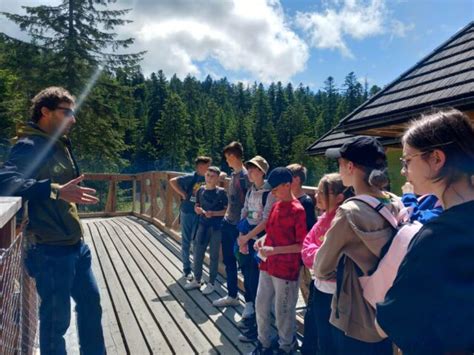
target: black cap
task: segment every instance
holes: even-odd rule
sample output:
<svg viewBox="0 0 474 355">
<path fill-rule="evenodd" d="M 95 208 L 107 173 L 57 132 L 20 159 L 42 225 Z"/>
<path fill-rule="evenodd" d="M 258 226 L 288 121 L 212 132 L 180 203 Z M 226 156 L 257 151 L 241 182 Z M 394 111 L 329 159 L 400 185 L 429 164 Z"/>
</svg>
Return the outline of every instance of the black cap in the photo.
<svg viewBox="0 0 474 355">
<path fill-rule="evenodd" d="M 343 158 L 360 165 L 375 168 L 381 168 L 386 167 L 387 163 L 384 149 L 380 142 L 376 138 L 368 136 L 359 136 L 354 138 L 353 138 L 345 143 L 339 148 L 333 148 L 327 149 L 325 153 L 326 157 L 333 159 Z"/>
<path fill-rule="evenodd" d="M 273 169 L 269 176 L 267 181 L 264 186 L 265 189 L 270 189 L 270 190 L 275 188 L 281 184 L 287 183 L 291 183 L 293 178 L 293 176 L 291 172 L 288 168 L 284 167 L 278 167 L 274 169 Z"/>
</svg>

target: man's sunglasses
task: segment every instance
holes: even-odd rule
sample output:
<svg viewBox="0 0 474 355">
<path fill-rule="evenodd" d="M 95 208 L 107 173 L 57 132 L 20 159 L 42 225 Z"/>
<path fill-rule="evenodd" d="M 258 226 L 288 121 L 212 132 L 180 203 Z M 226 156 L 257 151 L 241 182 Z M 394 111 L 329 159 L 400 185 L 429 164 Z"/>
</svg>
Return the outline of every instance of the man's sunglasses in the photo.
<svg viewBox="0 0 474 355">
<path fill-rule="evenodd" d="M 64 113 L 66 117 L 72 117 L 76 116 L 76 112 L 72 109 L 64 107 L 57 107 L 56 110 L 63 110 Z"/>
</svg>

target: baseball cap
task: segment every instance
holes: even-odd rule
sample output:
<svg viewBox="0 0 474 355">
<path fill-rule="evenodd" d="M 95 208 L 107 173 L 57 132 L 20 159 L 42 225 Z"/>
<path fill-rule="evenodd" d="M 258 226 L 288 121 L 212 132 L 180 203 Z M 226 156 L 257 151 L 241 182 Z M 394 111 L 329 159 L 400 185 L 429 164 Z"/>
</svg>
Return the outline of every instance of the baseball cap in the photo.
<svg viewBox="0 0 474 355">
<path fill-rule="evenodd" d="M 281 184 L 290 183 L 292 182 L 293 176 L 291 172 L 288 168 L 284 167 L 278 167 L 271 171 L 267 181 L 264 186 L 265 189 L 270 189 L 270 190 L 275 188 Z"/>
<path fill-rule="evenodd" d="M 262 156 L 256 155 L 256 156 L 249 160 L 250 161 L 245 162 L 245 166 L 248 167 L 248 165 L 253 165 L 255 166 L 265 174 L 267 174 L 269 168 L 269 164 L 268 163 Z"/>
<path fill-rule="evenodd" d="M 380 142 L 376 138 L 368 136 L 357 136 L 346 142 L 339 148 L 330 148 L 326 150 L 325 155 L 327 158 L 334 159 L 343 158 L 363 166 L 375 168 L 381 168 L 387 165 L 386 157 L 384 149 Z"/>
</svg>

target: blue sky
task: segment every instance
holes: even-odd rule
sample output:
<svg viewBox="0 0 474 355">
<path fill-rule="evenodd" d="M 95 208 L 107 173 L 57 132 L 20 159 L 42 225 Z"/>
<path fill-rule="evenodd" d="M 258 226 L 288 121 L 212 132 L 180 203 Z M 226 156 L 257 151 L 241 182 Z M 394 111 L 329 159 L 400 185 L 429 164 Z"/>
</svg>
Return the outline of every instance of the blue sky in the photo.
<svg viewBox="0 0 474 355">
<path fill-rule="evenodd" d="M 455 33 L 474 19 L 474 0 L 325 0 L 321 1 L 293 0 L 118 0 L 115 6 L 119 8 L 133 8 L 128 17 L 135 22 L 117 30 L 121 36 L 133 36 L 137 40 L 132 50 L 148 50 L 142 66 L 145 74 L 162 69 L 169 78 L 174 73 L 183 78 L 188 73 L 202 79 L 209 73 L 214 79 L 226 76 L 231 82 L 242 81 L 246 83 L 280 81 L 297 85 L 301 82 L 314 90 L 321 88 L 325 79 L 332 74 L 338 86 L 342 85 L 344 77 L 353 70 L 362 82 L 366 77 L 370 85 L 375 84 L 383 86 L 391 82 Z M 0 10 L 21 13 L 20 5 L 58 4 L 60 0 L 0 0 Z M 15 25 L 1 18 L 0 31 L 13 36 L 22 36 Z"/>
<path fill-rule="evenodd" d="M 307 69 L 302 73 L 298 73 L 291 79 L 296 82 L 315 83 L 315 87 L 320 87 L 326 76 L 332 75 L 336 78 L 336 83 L 342 85 L 345 75 L 353 70 L 360 79 L 367 77 L 369 84 L 386 85 L 410 68 L 474 19 L 474 0 L 413 0 L 409 1 L 399 0 L 385 1 L 387 16 L 403 23 L 406 28 L 406 33 L 402 36 L 389 32 L 379 34 L 361 39 L 356 39 L 349 35 L 344 36 L 344 40 L 353 55 L 351 58 L 343 55 L 337 50 L 312 48 L 310 58 L 307 63 Z M 321 11 L 321 5 L 315 5 L 316 2 L 299 0 L 295 1 L 287 0 L 282 2 L 283 6 L 290 17 L 299 11 Z M 304 34 L 297 30 L 303 37 Z"/>
</svg>

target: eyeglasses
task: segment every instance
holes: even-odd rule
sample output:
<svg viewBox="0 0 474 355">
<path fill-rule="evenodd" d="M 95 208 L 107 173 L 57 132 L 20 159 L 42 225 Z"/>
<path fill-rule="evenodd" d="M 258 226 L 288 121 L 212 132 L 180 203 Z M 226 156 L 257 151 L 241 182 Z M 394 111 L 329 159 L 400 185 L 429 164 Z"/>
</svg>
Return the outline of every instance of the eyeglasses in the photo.
<svg viewBox="0 0 474 355">
<path fill-rule="evenodd" d="M 76 112 L 73 109 L 65 107 L 57 107 L 56 110 L 63 110 L 65 116 L 68 117 L 72 117 L 76 116 Z"/>
<path fill-rule="evenodd" d="M 451 141 L 448 141 L 450 142 L 442 143 L 438 144 L 427 147 L 426 147 L 424 151 L 410 155 L 403 157 L 400 158 L 401 163 L 402 165 L 402 169 L 407 170 L 409 164 L 412 159 L 417 156 L 421 156 L 425 154 L 428 154 L 434 151 L 436 148 L 449 145 L 455 142 Z"/>
<path fill-rule="evenodd" d="M 430 151 L 425 151 L 417 153 L 403 157 L 400 158 L 401 164 L 402 164 L 402 168 L 403 170 L 407 170 L 410 162 L 414 157 L 421 156 L 432 152 L 432 150 L 428 150 Z"/>
</svg>

